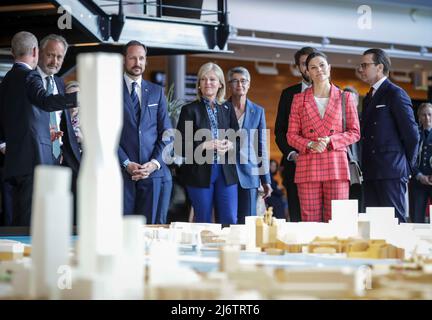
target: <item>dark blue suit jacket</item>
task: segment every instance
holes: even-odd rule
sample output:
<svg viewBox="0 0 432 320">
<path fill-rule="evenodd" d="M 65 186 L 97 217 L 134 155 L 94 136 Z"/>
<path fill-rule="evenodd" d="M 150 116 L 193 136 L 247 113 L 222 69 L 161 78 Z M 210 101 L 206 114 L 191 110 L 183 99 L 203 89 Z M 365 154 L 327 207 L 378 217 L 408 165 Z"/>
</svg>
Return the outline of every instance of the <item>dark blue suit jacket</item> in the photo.
<svg viewBox="0 0 432 320">
<path fill-rule="evenodd" d="M 418 127 L 415 121 L 411 100 L 405 91 L 391 82 L 387 78 L 381 85 L 373 96 L 369 101 L 365 100 L 362 113 L 361 125 L 362 147 L 362 167 L 365 180 L 372 180 L 406 178 L 413 173 L 412 171 L 415 166 L 418 150 L 419 140 Z"/>
<path fill-rule="evenodd" d="M 413 171 L 414 171 L 413 175 L 414 177 L 419 173 L 426 175 L 432 175 L 432 165 L 431 161 L 432 155 L 432 136 L 431 132 L 425 140 L 425 134 L 423 128 L 419 126 L 420 143 L 419 150 L 419 154 L 416 165 Z"/>
<path fill-rule="evenodd" d="M 64 110 L 62 113 L 60 122 L 59 127 L 63 134 L 62 141 L 63 143 L 62 148 L 63 160 L 65 164 L 69 167 L 77 174 L 79 170 L 81 155 L 80 149 L 71 121 L 71 116 L 69 110 Z M 54 78 L 57 88 L 59 94 L 64 95 L 65 93 L 65 88 L 64 83 L 62 79 L 54 75 Z"/>
<path fill-rule="evenodd" d="M 240 130 L 241 134 L 241 140 L 240 151 L 238 155 L 239 159 L 237 163 L 237 173 L 241 187 L 245 189 L 259 188 L 260 182 L 264 184 L 270 184 L 271 182 L 269 171 L 269 161 L 267 152 L 266 123 L 264 109 L 260 106 L 247 99 L 244 117 L 243 126 Z"/>
<path fill-rule="evenodd" d="M 47 95 L 43 85 L 42 79 L 37 71 L 28 69 L 27 67 L 16 62 L 3 79 L 0 100 L 0 115 L 2 130 L 5 139 L 7 151 L 5 157 L 5 178 L 32 174 L 36 165 L 41 164 L 53 164 L 52 149 L 49 127 L 49 112 L 75 107 L 76 103 L 76 93 L 70 94 L 64 96 L 58 95 Z"/>
<path fill-rule="evenodd" d="M 127 158 L 133 162 L 143 164 L 155 158 L 162 166 L 162 151 L 169 141 L 162 141 L 163 132 L 171 128 L 171 122 L 168 116 L 167 109 L 167 104 L 162 87 L 142 79 L 141 88 L 142 93 L 141 104 L 141 118 L 138 123 L 136 117 L 128 89 L 124 79 L 124 99 L 123 126 L 118 153 L 121 166 Z M 164 169 L 153 171 L 149 178 L 164 176 Z"/>
</svg>

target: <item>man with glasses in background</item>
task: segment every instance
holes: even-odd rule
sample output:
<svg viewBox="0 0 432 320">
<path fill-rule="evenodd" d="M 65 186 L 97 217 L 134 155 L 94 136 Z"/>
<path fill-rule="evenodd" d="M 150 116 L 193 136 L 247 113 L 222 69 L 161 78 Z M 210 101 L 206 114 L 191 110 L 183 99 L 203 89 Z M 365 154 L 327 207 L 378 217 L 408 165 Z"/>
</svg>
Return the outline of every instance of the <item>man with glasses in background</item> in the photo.
<svg viewBox="0 0 432 320">
<path fill-rule="evenodd" d="M 369 49 L 364 52 L 358 70 L 362 80 L 372 86 L 363 102 L 363 107 L 361 119 L 362 164 L 364 178 L 364 198 L 366 207 L 394 207 L 396 216 L 400 222 L 405 222 L 408 213 L 407 194 L 407 182 L 415 165 L 419 141 L 418 127 L 415 121 L 411 100 L 407 93 L 401 88 L 392 83 L 388 78 L 391 62 L 387 54 L 381 49 Z"/>
</svg>

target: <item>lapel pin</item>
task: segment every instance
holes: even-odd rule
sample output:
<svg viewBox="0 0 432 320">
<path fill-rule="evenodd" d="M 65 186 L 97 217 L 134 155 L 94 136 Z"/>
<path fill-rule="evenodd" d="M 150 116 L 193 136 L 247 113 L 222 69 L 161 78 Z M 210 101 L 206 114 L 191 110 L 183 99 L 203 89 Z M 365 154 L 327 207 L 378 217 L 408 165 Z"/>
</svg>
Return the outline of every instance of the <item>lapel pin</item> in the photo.
<svg viewBox="0 0 432 320">
<path fill-rule="evenodd" d="M 226 105 L 224 105 L 224 108 L 228 110 L 228 106 Z"/>
</svg>

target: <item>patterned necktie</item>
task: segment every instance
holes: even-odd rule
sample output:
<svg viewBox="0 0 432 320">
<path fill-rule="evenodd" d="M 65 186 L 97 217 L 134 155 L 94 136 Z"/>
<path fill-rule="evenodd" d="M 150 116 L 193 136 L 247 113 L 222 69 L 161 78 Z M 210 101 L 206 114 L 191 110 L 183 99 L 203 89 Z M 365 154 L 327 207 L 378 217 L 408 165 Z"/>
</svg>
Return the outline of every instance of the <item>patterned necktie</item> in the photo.
<svg viewBox="0 0 432 320">
<path fill-rule="evenodd" d="M 61 152 L 60 147 L 60 143 L 59 139 L 55 139 L 52 143 L 52 152 L 56 160 L 60 155 Z M 50 112 L 50 130 L 58 131 L 57 121 L 56 116 L 56 112 Z M 52 76 L 48 76 L 46 77 L 47 85 L 47 94 L 49 95 L 53 94 L 54 90 L 54 82 Z"/>
<path fill-rule="evenodd" d="M 135 117 L 136 115 L 137 122 L 140 122 L 141 109 L 139 100 L 137 92 L 136 93 L 137 82 L 132 82 L 131 98 L 133 107 L 134 107 Z"/>
<path fill-rule="evenodd" d="M 372 98 L 374 89 L 375 88 L 371 87 L 367 94 L 367 98 L 370 99 Z"/>
<path fill-rule="evenodd" d="M 365 109 L 368 105 L 372 98 L 372 96 L 374 88 L 372 87 L 371 87 L 364 99 L 363 102 L 363 110 L 365 110 Z"/>
</svg>

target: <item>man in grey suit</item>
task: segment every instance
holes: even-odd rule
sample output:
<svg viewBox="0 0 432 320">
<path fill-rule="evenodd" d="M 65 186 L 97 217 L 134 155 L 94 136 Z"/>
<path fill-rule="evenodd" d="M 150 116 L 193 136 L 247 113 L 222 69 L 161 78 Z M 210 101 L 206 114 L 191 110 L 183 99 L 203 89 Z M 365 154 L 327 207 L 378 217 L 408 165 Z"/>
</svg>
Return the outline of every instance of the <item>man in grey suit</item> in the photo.
<svg viewBox="0 0 432 320">
<path fill-rule="evenodd" d="M 72 185 L 71 190 L 74 197 L 74 220 L 76 223 L 76 187 L 81 155 L 80 148 L 72 124 L 69 110 L 50 112 L 50 121 L 49 125 L 53 147 L 54 164 L 65 166 L 72 169 Z M 38 63 L 37 70 L 42 78 L 44 86 L 48 93 L 65 95 L 65 85 L 63 79 L 57 76 L 62 66 L 68 48 L 68 44 L 65 38 L 59 35 L 53 34 L 44 37 L 40 42 L 39 53 L 40 53 Z"/>
</svg>

